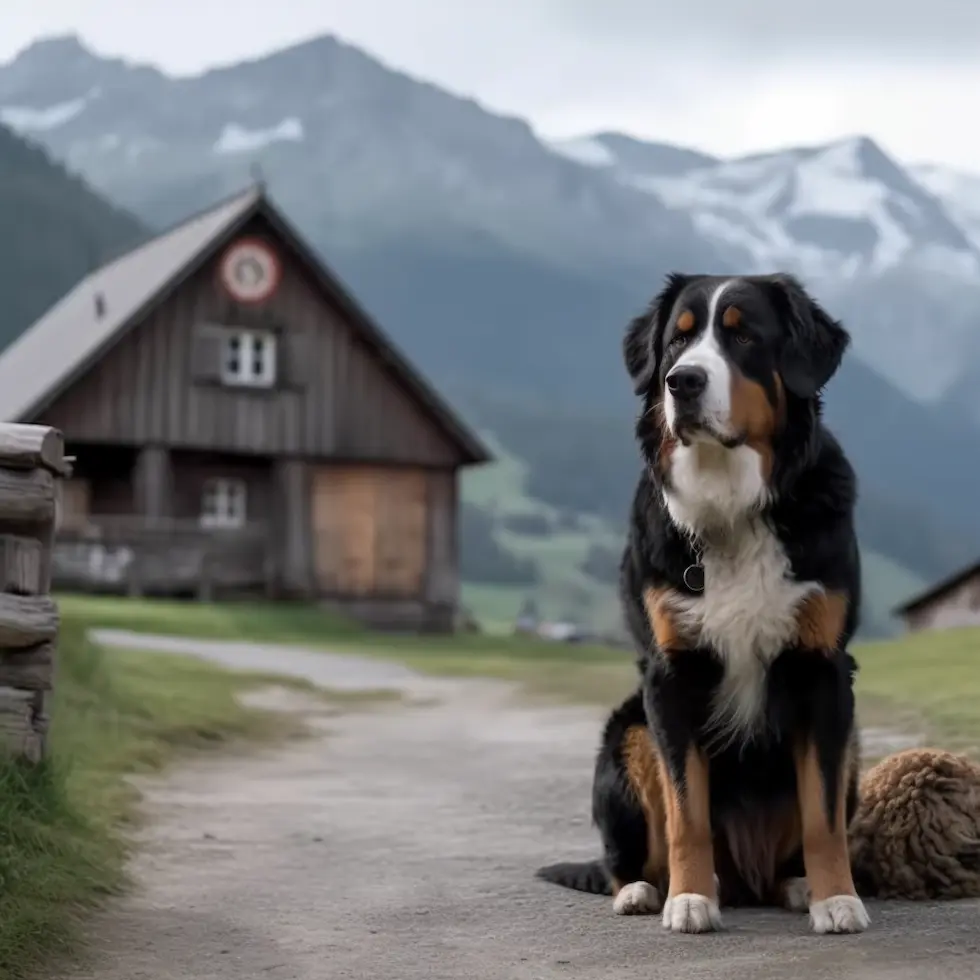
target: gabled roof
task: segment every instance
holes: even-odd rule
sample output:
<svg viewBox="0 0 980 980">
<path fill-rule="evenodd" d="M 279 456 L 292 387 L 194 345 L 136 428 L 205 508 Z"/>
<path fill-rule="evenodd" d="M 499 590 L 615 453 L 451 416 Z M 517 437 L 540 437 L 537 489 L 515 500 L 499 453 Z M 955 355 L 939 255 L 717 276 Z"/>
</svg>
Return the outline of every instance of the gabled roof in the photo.
<svg viewBox="0 0 980 980">
<path fill-rule="evenodd" d="M 255 187 L 149 240 L 86 276 L 0 354 L 0 421 L 21 421 L 71 380 L 71 376 L 89 364 L 182 273 L 185 268 L 227 229 L 253 209 L 261 192 Z M 96 298 L 101 295 L 104 303 L 104 315 L 97 316 Z"/>
<path fill-rule="evenodd" d="M 0 354 L 0 421 L 25 421 L 40 411 L 106 352 L 251 218 L 260 213 L 299 255 L 322 287 L 396 376 L 455 443 L 468 463 L 480 463 L 492 458 L 488 450 L 413 367 L 274 205 L 259 184 L 161 233 L 85 277 Z"/>
<path fill-rule="evenodd" d="M 980 560 L 970 565 L 957 571 L 925 590 L 913 596 L 893 609 L 893 614 L 900 615 L 909 613 L 935 599 L 980 573 Z"/>
</svg>

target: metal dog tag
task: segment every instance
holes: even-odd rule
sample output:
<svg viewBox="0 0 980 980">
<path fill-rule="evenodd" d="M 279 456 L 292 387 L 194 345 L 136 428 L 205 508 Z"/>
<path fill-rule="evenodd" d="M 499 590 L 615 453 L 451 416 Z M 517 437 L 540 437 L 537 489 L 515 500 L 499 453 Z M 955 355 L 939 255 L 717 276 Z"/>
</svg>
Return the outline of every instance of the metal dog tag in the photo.
<svg viewBox="0 0 980 980">
<path fill-rule="evenodd" d="M 704 569 L 702 565 L 698 564 L 692 564 L 686 568 L 683 574 L 683 582 L 687 588 L 696 593 L 700 593 L 704 591 L 705 582 Z"/>
</svg>

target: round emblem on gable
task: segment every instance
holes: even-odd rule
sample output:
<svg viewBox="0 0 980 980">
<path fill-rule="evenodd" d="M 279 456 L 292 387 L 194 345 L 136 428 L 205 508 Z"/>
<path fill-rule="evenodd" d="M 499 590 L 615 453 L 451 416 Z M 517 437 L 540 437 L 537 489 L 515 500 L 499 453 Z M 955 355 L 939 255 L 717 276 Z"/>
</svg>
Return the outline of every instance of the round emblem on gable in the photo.
<svg viewBox="0 0 980 980">
<path fill-rule="evenodd" d="M 243 239 L 231 245 L 225 253 L 220 264 L 220 279 L 225 289 L 233 299 L 245 303 L 263 302 L 272 296 L 278 286 L 281 272 L 279 260 L 271 248 L 263 241 L 256 239 Z"/>
</svg>

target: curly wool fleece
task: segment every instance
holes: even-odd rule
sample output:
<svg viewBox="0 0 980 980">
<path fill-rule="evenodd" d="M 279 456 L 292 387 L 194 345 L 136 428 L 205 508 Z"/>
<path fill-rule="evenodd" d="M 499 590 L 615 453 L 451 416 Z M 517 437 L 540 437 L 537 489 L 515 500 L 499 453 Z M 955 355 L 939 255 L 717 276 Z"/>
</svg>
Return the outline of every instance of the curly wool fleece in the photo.
<svg viewBox="0 0 980 980">
<path fill-rule="evenodd" d="M 868 771 L 861 781 L 859 805 L 850 829 L 851 860 L 858 892 L 868 897 L 920 900 L 980 897 L 980 766 L 964 756 L 937 749 L 911 749 L 888 756 Z"/>
</svg>

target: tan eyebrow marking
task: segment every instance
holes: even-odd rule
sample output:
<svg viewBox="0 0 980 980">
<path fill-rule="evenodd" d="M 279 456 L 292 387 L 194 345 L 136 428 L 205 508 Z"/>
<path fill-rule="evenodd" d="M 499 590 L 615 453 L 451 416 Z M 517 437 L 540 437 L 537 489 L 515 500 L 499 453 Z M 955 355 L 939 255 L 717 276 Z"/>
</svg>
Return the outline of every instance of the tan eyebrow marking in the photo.
<svg viewBox="0 0 980 980">
<path fill-rule="evenodd" d="M 730 306 L 725 311 L 723 315 L 722 322 L 723 326 L 727 328 L 734 328 L 739 326 L 742 315 L 740 310 L 734 306 Z"/>
<path fill-rule="evenodd" d="M 689 332 L 695 325 L 695 318 L 693 312 L 686 310 L 680 314 L 676 322 L 676 329 L 682 332 Z"/>
</svg>

